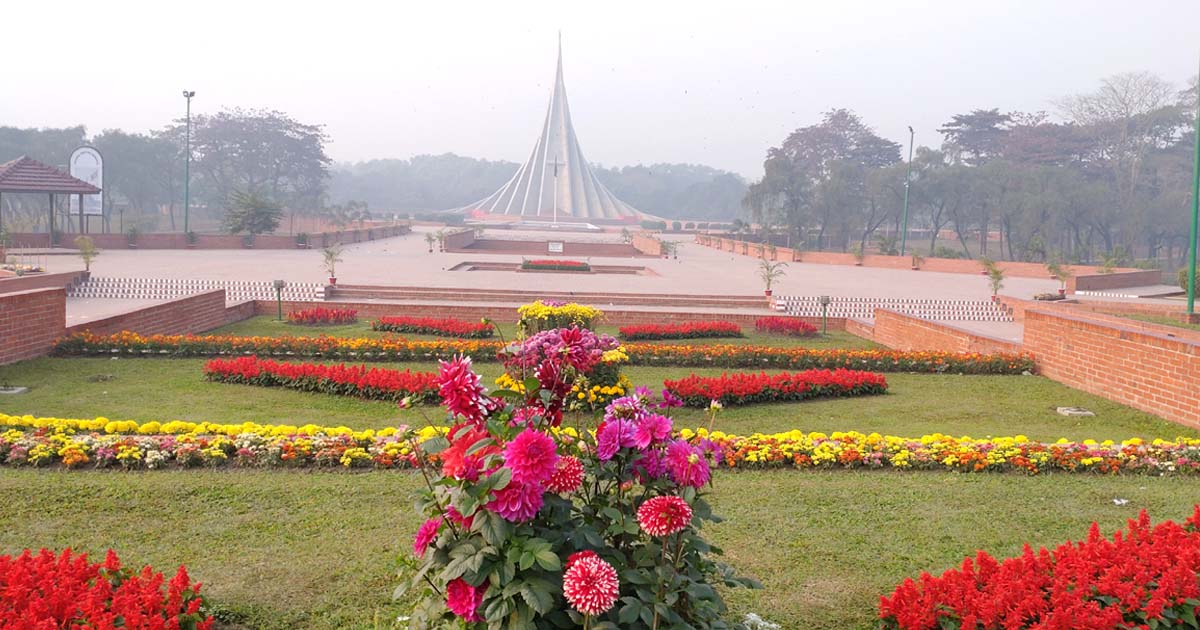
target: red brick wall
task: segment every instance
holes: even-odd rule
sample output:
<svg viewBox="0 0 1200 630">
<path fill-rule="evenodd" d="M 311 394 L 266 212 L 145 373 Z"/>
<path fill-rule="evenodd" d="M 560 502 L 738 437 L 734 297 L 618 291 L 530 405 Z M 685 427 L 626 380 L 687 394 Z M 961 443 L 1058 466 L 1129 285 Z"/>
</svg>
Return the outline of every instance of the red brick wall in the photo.
<svg viewBox="0 0 1200 630">
<path fill-rule="evenodd" d="M 631 244 L 637 251 L 650 256 L 662 256 L 662 245 L 660 240 L 651 234 L 642 232 L 632 234 Z"/>
<path fill-rule="evenodd" d="M 453 246 L 448 238 L 446 245 L 446 252 L 473 254 L 519 254 L 544 258 L 597 256 L 602 257 L 632 257 L 645 255 L 633 246 L 621 243 L 588 243 L 564 241 L 562 254 L 550 254 L 546 241 L 486 239 L 476 239 L 472 237 L 471 242 L 463 246 Z"/>
<path fill-rule="evenodd" d="M 1100 291 L 1110 289 L 1155 285 L 1162 283 L 1162 272 L 1158 270 L 1140 270 L 1136 271 L 1125 271 L 1110 273 L 1077 273 L 1067 281 L 1067 290 L 1072 293 L 1081 290 Z"/>
<path fill-rule="evenodd" d="M 310 247 L 318 248 L 339 242 L 348 244 L 406 234 L 411 231 L 407 225 L 388 226 L 311 234 L 309 238 Z M 137 249 L 183 249 L 188 247 L 186 235 L 181 233 L 148 233 L 138 235 L 136 242 Z M 221 234 L 198 234 L 194 249 L 244 249 L 244 236 Z M 257 235 L 253 242 L 253 249 L 293 249 L 297 247 L 296 237 L 288 235 Z M 88 235 L 99 249 L 129 249 L 128 237 L 124 234 L 113 234 L 93 233 Z M 49 247 L 49 235 L 44 233 L 13 234 L 14 241 L 29 247 Z M 67 234 L 60 235 L 60 246 L 72 249 L 74 239 L 78 234 Z"/>
<path fill-rule="evenodd" d="M 893 349 L 902 350 L 932 350 L 936 351 L 989 353 L 1004 352 L 1021 352 L 1021 345 L 1016 343 L 972 332 L 943 323 L 930 321 L 884 309 L 876 309 L 872 338 L 876 342 Z"/>
<path fill-rule="evenodd" d="M 0 294 L 0 364 L 6 364 L 47 354 L 55 340 L 63 334 L 66 315 L 65 306 L 65 289 L 60 287 L 37 289 Z"/>
<path fill-rule="evenodd" d="M 218 289 L 158 304 L 134 311 L 75 325 L 66 329 L 67 335 L 87 330 L 97 334 L 111 334 L 127 330 L 144 334 L 182 334 L 203 332 L 225 325 L 227 320 L 224 289 Z"/>
<path fill-rule="evenodd" d="M 0 294 L 44 288 L 64 288 L 72 286 L 87 278 L 88 274 L 82 271 L 72 272 L 37 274 L 5 278 L 0 278 Z"/>
<path fill-rule="evenodd" d="M 865 321 L 853 319 L 844 320 L 845 331 L 861 338 L 874 341 L 874 324 Z"/>
<path fill-rule="evenodd" d="M 412 304 L 367 302 L 339 302 L 329 304 L 338 308 L 354 308 L 361 319 L 374 319 L 384 316 L 400 316 L 452 318 L 474 321 L 487 318 L 499 323 L 514 322 L 518 319 L 516 308 L 479 305 Z M 719 320 L 737 323 L 746 331 L 752 331 L 755 319 L 761 316 L 756 314 L 711 313 L 686 311 L 667 312 L 659 311 L 638 311 L 603 308 L 604 316 L 602 323 L 615 326 L 660 323 L 678 323 Z M 274 316 L 277 312 L 276 302 L 259 300 L 257 304 L 257 314 Z M 312 302 L 294 302 L 284 301 L 283 306 L 284 313 L 314 307 Z M 830 317 L 827 327 L 831 330 L 845 330 L 845 319 Z M 803 317 L 803 321 L 820 326 L 821 318 Z"/>
<path fill-rule="evenodd" d="M 455 251 L 469 247 L 476 241 L 476 233 L 474 229 L 467 229 L 445 235 L 444 244 L 447 251 Z"/>
<path fill-rule="evenodd" d="M 1055 312 L 1032 309 L 1025 314 L 1024 348 L 1035 355 L 1041 373 L 1056 381 L 1163 417 L 1188 426 L 1200 428 L 1200 341 L 1171 337 L 1159 330 L 1135 327 L 1100 316 L 1078 317 Z"/>
</svg>

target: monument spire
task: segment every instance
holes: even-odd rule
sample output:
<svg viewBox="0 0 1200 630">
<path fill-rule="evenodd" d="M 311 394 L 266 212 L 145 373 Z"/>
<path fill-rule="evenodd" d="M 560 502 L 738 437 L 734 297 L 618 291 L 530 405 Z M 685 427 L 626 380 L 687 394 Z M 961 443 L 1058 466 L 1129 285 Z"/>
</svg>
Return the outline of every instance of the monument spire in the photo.
<svg viewBox="0 0 1200 630">
<path fill-rule="evenodd" d="M 640 217 L 644 214 L 617 198 L 597 178 L 583 155 L 571 121 L 565 88 L 560 30 L 555 81 L 542 130 L 530 156 L 513 177 L 500 189 L 486 198 L 462 208 L 465 212 L 521 216 L 531 218 L 615 219 Z"/>
</svg>

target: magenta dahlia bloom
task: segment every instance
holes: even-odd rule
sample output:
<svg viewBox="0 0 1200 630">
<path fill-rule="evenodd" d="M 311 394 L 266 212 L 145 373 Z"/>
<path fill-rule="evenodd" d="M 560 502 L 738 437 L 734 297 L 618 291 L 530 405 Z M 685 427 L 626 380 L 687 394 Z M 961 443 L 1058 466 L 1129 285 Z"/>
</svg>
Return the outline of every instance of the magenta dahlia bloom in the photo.
<svg viewBox="0 0 1200 630">
<path fill-rule="evenodd" d="M 419 528 L 414 539 L 413 546 L 414 553 L 417 557 L 422 558 L 428 548 L 436 538 L 441 526 L 443 520 L 439 518 L 432 518 L 424 522 Z"/>
<path fill-rule="evenodd" d="M 554 440 L 545 433 L 532 429 L 525 429 L 507 444 L 504 449 L 504 458 L 506 465 L 512 470 L 512 480 L 519 482 L 538 483 L 546 481 L 555 473 L 558 457 Z"/>
<path fill-rule="evenodd" d="M 616 603 L 619 593 L 619 582 L 616 570 L 609 564 L 591 552 L 582 552 L 572 556 L 563 575 L 563 594 L 570 605 L 580 613 L 592 616 L 602 614 L 610 609 Z"/>
<path fill-rule="evenodd" d="M 541 483 L 528 483 L 520 482 L 514 479 L 503 489 L 496 491 L 494 498 L 485 507 L 511 522 L 518 523 L 532 520 L 543 505 L 543 497 L 544 489 Z"/>
<path fill-rule="evenodd" d="M 633 463 L 633 473 L 641 483 L 645 483 L 656 480 L 667 474 L 661 453 L 657 450 L 647 450 L 640 455 Z"/>
<path fill-rule="evenodd" d="M 665 467 L 673 480 L 680 485 L 699 488 L 707 484 L 710 478 L 709 464 L 705 458 L 703 451 L 682 440 L 674 440 L 667 448 L 664 460 Z"/>
<path fill-rule="evenodd" d="M 675 395 L 667 389 L 662 389 L 662 395 L 663 401 L 657 405 L 659 409 L 668 408 L 682 407 L 684 404 L 683 400 Z"/>
<path fill-rule="evenodd" d="M 638 396 L 626 396 L 614 399 L 605 408 L 605 420 L 620 419 L 635 420 L 640 417 L 645 413 L 645 407 L 642 399 Z"/>
<path fill-rule="evenodd" d="M 450 413 L 462 417 L 475 424 L 481 424 L 486 416 L 486 402 L 480 376 L 473 371 L 470 357 L 459 356 L 450 362 L 439 361 L 439 371 L 436 379 L 443 404 Z"/>
<path fill-rule="evenodd" d="M 672 429 L 672 421 L 667 417 L 657 414 L 648 414 L 641 417 L 637 422 L 634 438 L 636 447 L 643 450 L 653 443 L 662 441 L 670 437 Z"/>
<path fill-rule="evenodd" d="M 602 423 L 596 433 L 597 455 L 601 461 L 607 461 L 612 459 L 620 448 L 627 448 L 635 445 L 635 426 L 629 421 L 619 419 Z"/>
<path fill-rule="evenodd" d="M 470 528 L 473 522 L 474 514 L 467 516 L 462 515 L 453 505 L 447 507 L 446 517 L 455 524 L 465 528 Z"/>
<path fill-rule="evenodd" d="M 558 459 L 556 470 L 547 482 L 546 487 L 548 491 L 558 494 L 573 492 L 581 486 L 584 475 L 583 466 L 579 459 L 573 456 L 563 456 Z"/>
<path fill-rule="evenodd" d="M 639 524 L 644 531 L 652 536 L 669 536 L 685 529 L 692 519 L 693 511 L 689 504 L 679 496 L 658 496 L 647 500 L 637 509 L 637 517 Z"/>
<path fill-rule="evenodd" d="M 490 582 L 485 581 L 478 586 L 472 586 L 460 577 L 450 581 L 446 586 L 447 608 L 453 613 L 469 622 L 482 622 L 483 618 L 478 611 Z"/>
</svg>

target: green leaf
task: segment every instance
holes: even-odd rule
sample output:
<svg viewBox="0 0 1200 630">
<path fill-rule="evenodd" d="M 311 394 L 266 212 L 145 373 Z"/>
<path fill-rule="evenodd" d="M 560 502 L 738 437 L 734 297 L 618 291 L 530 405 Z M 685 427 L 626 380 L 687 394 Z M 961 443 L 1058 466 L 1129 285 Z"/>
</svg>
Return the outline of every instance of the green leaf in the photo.
<svg viewBox="0 0 1200 630">
<path fill-rule="evenodd" d="M 549 571 L 558 571 L 562 565 L 559 558 L 552 550 L 544 550 L 535 553 L 534 557 L 538 565 L 543 569 Z"/>
<path fill-rule="evenodd" d="M 492 490 L 501 490 L 507 487 L 511 481 L 511 476 L 512 472 L 510 468 L 506 467 L 501 467 L 491 474 L 488 479 Z"/>
<path fill-rule="evenodd" d="M 517 564 L 519 569 L 523 571 L 529 569 L 535 562 L 535 555 L 527 551 L 522 553 Z"/>
<path fill-rule="evenodd" d="M 430 455 L 435 455 L 440 453 L 449 448 L 450 443 L 445 437 L 437 436 L 421 442 L 420 446 L 423 451 Z"/>
<path fill-rule="evenodd" d="M 495 445 L 495 439 L 488 437 L 479 440 L 472 444 L 465 452 L 466 455 L 472 455 L 489 446 Z"/>
<path fill-rule="evenodd" d="M 539 380 L 535 377 L 528 377 L 523 380 L 523 385 L 526 392 L 535 392 L 541 390 L 541 384 Z"/>
</svg>

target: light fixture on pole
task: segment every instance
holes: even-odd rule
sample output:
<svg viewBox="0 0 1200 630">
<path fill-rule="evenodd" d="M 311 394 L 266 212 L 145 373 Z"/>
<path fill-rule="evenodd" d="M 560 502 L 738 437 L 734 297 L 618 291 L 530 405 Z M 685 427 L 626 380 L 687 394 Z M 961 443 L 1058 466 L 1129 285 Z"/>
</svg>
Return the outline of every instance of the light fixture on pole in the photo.
<svg viewBox="0 0 1200 630">
<path fill-rule="evenodd" d="M 184 211 L 184 230 L 185 234 L 190 231 L 189 222 L 190 198 L 190 101 L 195 95 L 195 91 L 184 90 L 183 95 L 186 100 L 186 116 L 185 147 L 185 188 Z"/>
<path fill-rule="evenodd" d="M 827 334 L 827 311 L 831 301 L 830 295 L 823 295 L 819 298 L 822 309 L 822 333 L 823 335 Z"/>
<path fill-rule="evenodd" d="M 277 298 L 277 317 L 278 321 L 283 321 L 282 312 L 282 302 L 281 295 L 282 289 L 286 286 L 286 282 L 283 280 L 273 280 L 273 286 L 276 292 Z"/>
<path fill-rule="evenodd" d="M 912 127 L 908 126 L 910 133 L 910 148 L 904 190 L 904 195 L 903 214 L 901 232 L 901 241 L 900 256 L 905 255 L 907 235 L 908 235 L 908 214 L 909 192 L 911 181 L 912 166 L 913 144 L 915 133 Z"/>
</svg>

